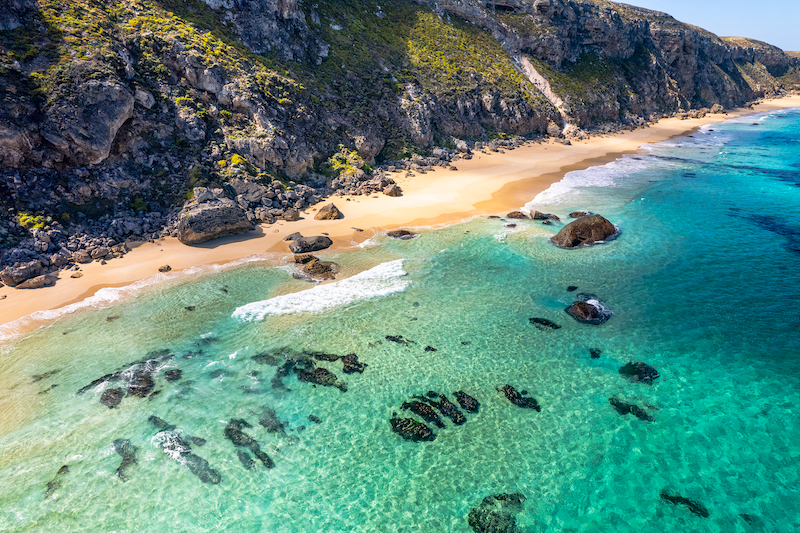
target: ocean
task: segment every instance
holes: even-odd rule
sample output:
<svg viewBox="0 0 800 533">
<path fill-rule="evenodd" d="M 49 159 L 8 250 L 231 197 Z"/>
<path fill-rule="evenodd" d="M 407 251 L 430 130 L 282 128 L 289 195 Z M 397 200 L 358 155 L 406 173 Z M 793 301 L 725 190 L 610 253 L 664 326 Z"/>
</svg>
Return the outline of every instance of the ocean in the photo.
<svg viewBox="0 0 800 533">
<path fill-rule="evenodd" d="M 0 343 L 0 530 L 7 532 L 457 532 L 484 531 L 557 532 L 795 532 L 800 530 L 800 207 L 800 109 L 736 118 L 648 147 L 606 165 L 570 173 L 525 206 L 559 216 L 558 224 L 479 217 L 403 241 L 380 235 L 353 249 L 319 255 L 342 266 L 338 282 L 315 285 L 292 277 L 294 267 L 271 256 L 255 256 L 222 268 L 202 268 L 122 289 L 107 289 L 85 305 L 75 305 L 40 330 Z M 425 420 L 410 410 L 414 402 L 455 401 L 459 391 L 479 401 L 479 410 L 427 423 L 435 438 L 415 443 L 392 431 L 391 419 Z M 617 239 L 572 251 L 557 248 L 548 241 L 577 209 L 601 214 L 620 228 Z M 580 324 L 564 311 L 571 303 L 592 294 L 614 313 L 603 325 Z M 619 372 L 629 362 L 648 364 L 659 373 L 654 380 L 635 381 Z M 513 405 L 499 389 L 507 384 L 536 401 L 540 410 Z M 545 318 L 561 328 L 537 327 L 529 318 Z"/>
</svg>

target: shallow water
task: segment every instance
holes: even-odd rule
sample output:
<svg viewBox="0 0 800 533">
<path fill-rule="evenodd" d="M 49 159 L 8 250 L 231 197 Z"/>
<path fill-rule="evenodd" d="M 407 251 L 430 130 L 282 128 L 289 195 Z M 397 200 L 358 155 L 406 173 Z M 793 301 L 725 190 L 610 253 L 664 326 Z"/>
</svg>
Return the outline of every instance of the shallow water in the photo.
<svg viewBox="0 0 800 533">
<path fill-rule="evenodd" d="M 579 208 L 601 213 L 621 228 L 620 237 L 606 244 L 570 251 L 557 249 L 546 240 L 559 229 L 528 220 L 508 229 L 505 221 L 481 218 L 402 242 L 380 237 L 375 246 L 327 257 L 358 277 L 317 287 L 291 277 L 291 268 L 255 261 L 212 273 L 199 273 L 142 288 L 135 299 L 101 309 L 77 311 L 23 338 L 0 345 L 0 403 L 7 433 L 0 438 L 0 528 L 4 531 L 71 531 L 470 532 L 466 516 L 486 495 L 519 492 L 527 497 L 516 523 L 525 532 L 631 531 L 792 532 L 800 529 L 800 414 L 800 352 L 798 299 L 800 266 L 800 112 L 793 110 L 734 120 L 649 148 L 605 166 L 572 173 L 529 205 L 562 217 Z M 410 397 L 432 390 L 449 396 L 461 389 L 482 402 L 460 427 L 447 420 L 432 442 L 407 442 L 391 431 L 389 420 Z M 368 365 L 363 374 L 343 374 L 341 362 L 317 362 L 346 384 L 347 392 L 299 381 L 292 372 L 273 387 L 277 367 L 259 363 L 252 357 L 285 349 L 356 355 Z M 160 349 L 175 355 L 159 362 L 153 398 L 125 397 L 115 410 L 99 404 L 102 391 L 121 384 L 101 384 L 79 395 L 77 390 Z M 153 414 L 166 421 L 221 478 L 219 484 L 206 483 L 158 447 L 168 436 L 147 420 Z M 240 448 L 223 436 L 227 422 L 242 418 L 254 427 L 244 430 L 276 464 L 269 470 L 258 461 L 247 471 L 236 455 Z M 581 325 L 563 311 L 582 292 L 594 294 L 615 313 L 604 326 Z M 630 360 L 647 362 L 661 373 L 652 385 L 629 382 L 617 370 Z M 506 383 L 526 391 L 541 403 L 541 412 L 515 407 L 496 388 Z M 128 439 L 138 450 L 125 482 L 114 474 L 121 461 L 113 446 L 115 439 Z M 699 502 L 710 511 L 706 519 L 659 498 L 664 488 Z M 656 420 L 649 422 L 618 414 L 608 402 L 612 396 L 639 405 Z M 274 410 L 286 433 L 270 433 L 258 422 L 267 408 Z M 563 326 L 555 331 L 535 329 L 528 318 L 542 317 Z M 170 384 L 163 375 L 168 369 L 181 369 L 183 378 Z M 386 335 L 402 335 L 410 344 L 390 343 Z M 206 439 L 204 447 L 191 443 L 190 436 Z M 45 497 L 49 481 L 61 483 Z"/>
</svg>

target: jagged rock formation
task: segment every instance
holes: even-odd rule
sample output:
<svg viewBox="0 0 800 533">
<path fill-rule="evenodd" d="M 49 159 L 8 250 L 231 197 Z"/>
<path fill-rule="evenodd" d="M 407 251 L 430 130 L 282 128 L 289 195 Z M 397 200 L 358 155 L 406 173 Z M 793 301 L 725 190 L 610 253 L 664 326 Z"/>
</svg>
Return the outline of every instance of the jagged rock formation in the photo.
<svg viewBox="0 0 800 533">
<path fill-rule="evenodd" d="M 195 187 L 217 188 L 246 212 L 247 221 L 265 223 L 297 219 L 299 211 L 339 190 L 352 194 L 397 193 L 398 189 L 383 173 L 401 169 L 424 172 L 436 165 L 447 166 L 478 146 L 516 146 L 515 135 L 581 137 L 587 132 L 636 127 L 665 115 L 718 106 L 727 108 L 798 87 L 800 58 L 764 43 L 742 38 L 721 38 L 661 13 L 600 0 L 399 0 L 392 3 L 284 0 L 129 0 L 121 12 L 115 2 L 37 2 L 11 0 L 0 19 L 0 251 L 23 244 L 23 250 L 3 254 L 1 266 L 37 261 L 46 269 L 61 268 L 53 254 L 119 245 L 127 238 L 147 239 L 178 232 L 177 213 Z M 90 234 L 95 244 L 68 249 L 57 239 L 49 243 L 33 238 L 31 229 L 56 229 L 70 236 Z"/>
</svg>

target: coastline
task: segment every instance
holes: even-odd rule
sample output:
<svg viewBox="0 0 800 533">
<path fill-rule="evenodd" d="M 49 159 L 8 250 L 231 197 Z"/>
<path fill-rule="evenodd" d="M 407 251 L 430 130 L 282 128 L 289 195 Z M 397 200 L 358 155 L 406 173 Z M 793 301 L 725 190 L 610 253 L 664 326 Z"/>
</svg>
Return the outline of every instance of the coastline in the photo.
<svg viewBox="0 0 800 533">
<path fill-rule="evenodd" d="M 790 96 L 760 103 L 752 109 L 739 109 L 698 119 L 664 119 L 646 128 L 577 141 L 568 146 L 552 142 L 528 143 L 514 150 L 503 153 L 475 152 L 473 159 L 456 161 L 457 171 L 442 169 L 409 177 L 392 175 L 404 191 L 403 197 L 333 197 L 324 203 L 334 202 L 345 215 L 345 219 L 330 221 L 313 220 L 315 208 L 303 212 L 301 221 L 257 226 L 255 231 L 223 238 L 196 246 L 187 246 L 172 238 L 136 245 L 130 253 L 105 265 L 95 262 L 81 266 L 82 278 L 69 278 L 69 271 L 62 271 L 55 286 L 31 290 L 18 290 L 8 287 L 0 288 L 0 325 L 0 340 L 24 334 L 49 322 L 47 318 L 25 318 L 39 311 L 59 309 L 90 297 L 102 288 L 125 287 L 152 276 L 160 276 L 152 281 L 180 276 L 182 271 L 202 265 L 224 265 L 255 254 L 270 254 L 278 260 L 291 254 L 283 238 L 290 233 L 299 232 L 305 235 L 329 234 L 334 243 L 330 250 L 343 250 L 356 245 L 387 229 L 418 226 L 439 227 L 480 215 L 498 214 L 519 208 L 563 177 L 567 172 L 605 164 L 629 153 L 634 153 L 646 144 L 658 142 L 693 131 L 702 126 L 749 114 L 800 106 L 800 96 Z M 169 275 L 158 275 L 158 268 L 167 264 L 173 269 Z"/>
</svg>

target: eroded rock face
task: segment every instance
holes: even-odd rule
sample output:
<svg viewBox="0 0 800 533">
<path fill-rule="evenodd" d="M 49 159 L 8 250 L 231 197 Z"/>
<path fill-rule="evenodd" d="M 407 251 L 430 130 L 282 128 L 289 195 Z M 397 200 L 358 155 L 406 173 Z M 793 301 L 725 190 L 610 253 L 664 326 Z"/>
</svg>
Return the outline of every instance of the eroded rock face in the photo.
<svg viewBox="0 0 800 533">
<path fill-rule="evenodd" d="M 600 242 L 604 241 L 616 233 L 616 228 L 612 223 L 600 215 L 593 215 L 579 218 L 568 224 L 560 230 L 558 234 L 551 238 L 551 242 L 562 248 L 574 248 L 591 245 Z"/>
<path fill-rule="evenodd" d="M 185 244 L 197 244 L 227 235 L 237 234 L 249 230 L 252 226 L 246 215 L 245 211 L 229 199 L 220 199 L 206 203 L 189 205 L 181 212 L 178 227 L 178 239 Z"/>
<path fill-rule="evenodd" d="M 108 157 L 114 140 L 121 126 L 133 115 L 134 95 L 121 83 L 115 80 L 90 80 L 79 84 L 75 88 L 75 98 L 70 100 L 59 100 L 48 111 L 48 117 L 42 128 L 42 136 L 60 152 L 81 164 L 98 164 Z"/>
</svg>

